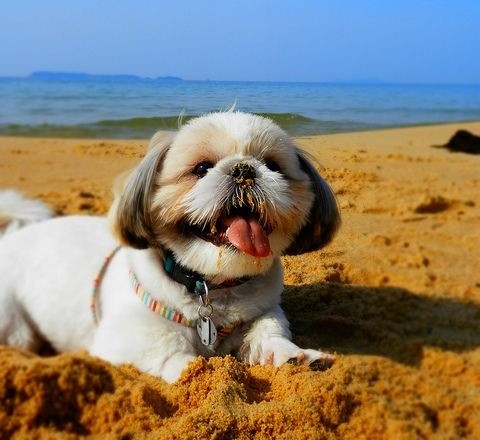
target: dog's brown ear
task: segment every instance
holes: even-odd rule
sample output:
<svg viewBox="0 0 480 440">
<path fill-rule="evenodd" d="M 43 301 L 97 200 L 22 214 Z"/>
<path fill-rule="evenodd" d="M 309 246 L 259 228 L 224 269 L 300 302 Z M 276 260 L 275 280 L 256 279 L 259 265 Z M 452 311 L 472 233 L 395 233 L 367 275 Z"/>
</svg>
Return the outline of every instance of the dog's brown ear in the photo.
<svg viewBox="0 0 480 440">
<path fill-rule="evenodd" d="M 319 174 L 313 165 L 305 156 L 303 152 L 299 151 L 297 153 L 301 168 L 310 177 L 311 185 L 315 198 L 307 222 L 297 234 L 294 240 L 290 246 L 284 253 L 287 255 L 296 255 L 319 249 L 326 245 L 331 241 L 339 227 L 341 222 L 339 209 L 333 192 L 328 184 Z"/>
<path fill-rule="evenodd" d="M 151 140 L 147 154 L 136 168 L 126 177 L 122 174 L 114 185 L 114 199 L 108 215 L 110 226 L 121 244 L 139 249 L 148 248 L 154 239 L 153 222 L 151 216 L 151 198 L 155 188 L 155 179 L 174 137 L 173 133 L 159 132 Z"/>
</svg>

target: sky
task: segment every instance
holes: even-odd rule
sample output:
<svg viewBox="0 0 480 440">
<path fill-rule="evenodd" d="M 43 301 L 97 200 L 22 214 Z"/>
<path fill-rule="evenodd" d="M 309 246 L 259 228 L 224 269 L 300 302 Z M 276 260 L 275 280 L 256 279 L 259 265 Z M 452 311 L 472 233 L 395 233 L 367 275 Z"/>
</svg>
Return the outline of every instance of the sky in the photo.
<svg viewBox="0 0 480 440">
<path fill-rule="evenodd" d="M 273 81 L 379 81 L 413 83 L 480 83 L 480 0 L 474 0 L 242 0 L 40 0 L 0 0 L 0 76 L 24 76 L 39 70 L 82 72 L 97 74 L 132 74 L 147 77 L 174 75 L 187 79 Z"/>
</svg>

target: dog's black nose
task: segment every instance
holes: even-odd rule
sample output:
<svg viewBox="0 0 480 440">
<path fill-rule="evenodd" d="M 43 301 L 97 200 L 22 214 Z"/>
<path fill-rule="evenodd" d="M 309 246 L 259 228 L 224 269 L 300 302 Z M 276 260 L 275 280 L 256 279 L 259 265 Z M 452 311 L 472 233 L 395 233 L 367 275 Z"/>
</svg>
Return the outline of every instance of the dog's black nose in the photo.
<svg viewBox="0 0 480 440">
<path fill-rule="evenodd" d="M 256 176 L 256 171 L 254 167 L 247 163 L 243 162 L 239 162 L 234 165 L 230 170 L 230 174 L 234 180 L 238 184 L 249 185 L 253 184 L 253 182 Z"/>
</svg>

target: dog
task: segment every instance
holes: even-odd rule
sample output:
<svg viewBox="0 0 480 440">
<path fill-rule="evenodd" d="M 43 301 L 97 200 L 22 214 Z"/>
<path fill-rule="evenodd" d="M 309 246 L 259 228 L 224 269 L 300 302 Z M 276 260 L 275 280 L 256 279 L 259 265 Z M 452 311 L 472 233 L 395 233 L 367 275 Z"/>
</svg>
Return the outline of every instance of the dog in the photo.
<svg viewBox="0 0 480 440">
<path fill-rule="evenodd" d="M 38 223 L 6 235 L 0 242 L 0 342 L 35 351 L 43 339 L 59 352 L 86 348 L 90 353 L 114 364 L 131 363 L 140 370 L 162 378 L 171 383 L 177 381 L 189 363 L 197 357 L 233 354 L 247 364 L 271 364 L 275 366 L 288 362 L 324 369 L 333 364 L 334 356 L 318 350 L 300 348 L 292 342 L 288 322 L 280 306 L 284 278 L 280 256 L 300 254 L 321 248 L 332 239 L 340 223 L 340 214 L 333 191 L 305 155 L 275 123 L 263 117 L 241 112 L 230 111 L 207 114 L 191 120 L 174 133 L 159 132 L 152 138 L 146 155 L 128 176 L 116 184 L 115 197 L 107 217 L 74 216 L 60 217 Z"/>
</svg>

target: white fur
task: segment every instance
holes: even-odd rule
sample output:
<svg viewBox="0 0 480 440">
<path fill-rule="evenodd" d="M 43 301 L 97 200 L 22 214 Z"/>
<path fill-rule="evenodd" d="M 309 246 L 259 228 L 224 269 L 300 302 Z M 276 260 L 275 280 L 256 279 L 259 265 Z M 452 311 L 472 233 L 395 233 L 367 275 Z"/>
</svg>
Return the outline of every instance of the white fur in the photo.
<svg viewBox="0 0 480 440">
<path fill-rule="evenodd" d="M 30 200 L 23 197 L 19 192 L 12 189 L 0 191 L 0 237 L 5 234 L 9 233 L 33 223 L 51 218 L 53 215 L 52 211 L 47 205 L 40 201 L 36 200 Z"/>
<path fill-rule="evenodd" d="M 145 249 L 123 246 L 112 259 L 101 282 L 98 293 L 99 325 L 95 326 L 89 307 L 94 280 L 105 258 L 117 245 L 104 218 L 75 216 L 52 219 L 6 235 L 0 242 L 0 342 L 34 350 L 44 338 L 59 352 L 86 348 L 93 354 L 117 364 L 128 363 L 170 382 L 176 381 L 189 362 L 197 356 L 224 355 L 236 350 L 240 359 L 250 364 L 281 364 L 291 359 L 307 364 L 319 359 L 330 360 L 330 356 L 319 351 L 301 349 L 292 343 L 288 323 L 279 305 L 283 278 L 280 254 L 289 245 L 298 229 L 305 223 L 312 197 L 306 176 L 299 168 L 292 145 L 284 133 L 268 120 L 238 113 L 212 115 L 195 120 L 180 131 L 171 146 L 162 146 L 162 152 L 148 154 L 164 154 L 161 170 L 156 178 L 157 185 L 152 196 L 153 227 L 158 243 Z M 259 182 L 268 196 L 267 211 L 276 227 L 270 236 L 272 252 L 268 257 L 258 258 L 196 238 L 186 238 L 175 231 L 162 232 L 182 214 L 194 218 L 213 215 L 221 206 L 226 189 L 218 189 L 218 179 L 222 180 L 233 162 L 246 159 L 256 166 Z M 213 318 L 216 326 L 228 326 L 241 320 L 243 324 L 217 346 L 203 346 L 195 329 L 167 320 L 150 311 L 134 293 L 129 277 L 129 270 L 133 270 L 143 287 L 151 296 L 193 320 L 198 318 L 199 300 L 164 272 L 163 261 L 165 246 L 173 250 L 182 263 L 217 280 L 246 275 L 254 275 L 249 281 L 236 287 L 211 290 L 210 297 L 214 312 Z M 225 153 L 206 179 L 179 178 L 196 162 L 191 148 L 182 156 L 187 144 L 201 143 L 212 122 L 218 126 L 206 137 L 215 154 Z M 289 181 L 266 168 L 257 147 L 251 145 L 252 136 L 260 131 L 266 140 L 261 142 L 261 151 L 276 150 L 277 159 L 301 190 L 293 195 Z M 183 185 L 191 185 L 181 201 L 175 198 L 176 191 L 181 193 Z M 112 218 L 120 212 L 118 200 L 114 204 Z M 296 212 L 298 219 L 287 218 Z"/>
</svg>

